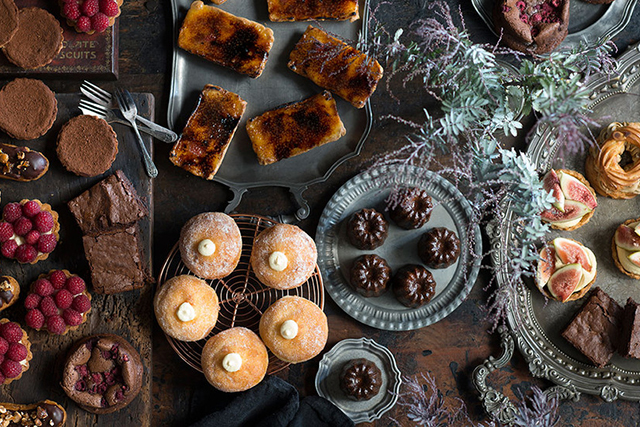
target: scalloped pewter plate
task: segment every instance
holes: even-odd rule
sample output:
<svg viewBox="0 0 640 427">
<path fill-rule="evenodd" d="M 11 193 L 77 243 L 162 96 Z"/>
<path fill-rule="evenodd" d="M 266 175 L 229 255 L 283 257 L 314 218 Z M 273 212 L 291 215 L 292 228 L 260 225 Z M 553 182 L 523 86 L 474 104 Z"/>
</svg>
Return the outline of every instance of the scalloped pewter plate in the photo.
<svg viewBox="0 0 640 427">
<path fill-rule="evenodd" d="M 325 288 L 334 301 L 349 315 L 360 322 L 379 329 L 400 331 L 421 328 L 443 319 L 457 308 L 468 295 L 478 275 L 482 250 L 482 243 L 479 225 L 468 230 L 472 210 L 469 203 L 453 184 L 445 179 L 426 170 L 411 166 L 394 165 L 375 168 L 357 175 L 342 186 L 334 195 L 326 206 L 320 219 L 316 234 L 316 242 L 318 249 L 318 265 L 323 275 Z M 461 255 L 455 264 L 445 269 L 430 269 L 437 284 L 435 297 L 424 306 L 414 309 L 407 308 L 396 300 L 391 289 L 379 297 L 365 298 L 353 290 L 347 280 L 351 264 L 356 257 L 368 253 L 376 253 L 388 262 L 393 271 L 405 264 L 423 264 L 417 254 L 417 243 L 422 234 L 432 227 L 446 227 L 456 232 L 461 242 Z M 404 230 L 389 221 L 389 234 L 384 244 L 373 251 L 361 251 L 350 245 L 346 238 L 345 221 L 355 212 L 363 208 L 374 208 L 380 212 L 385 212 L 385 201 L 395 187 L 406 186 L 421 187 L 433 197 L 434 207 L 430 221 L 419 230 Z"/>
<path fill-rule="evenodd" d="M 637 0 L 616 0 L 608 5 L 591 4 L 581 0 L 571 0 L 570 7 L 570 15 L 569 34 L 560 45 L 560 49 L 566 48 L 570 49 L 578 46 L 581 42 L 591 46 L 595 45 L 600 39 L 606 38 L 611 39 L 621 32 L 630 22 Z M 471 0 L 474 8 L 491 31 L 496 34 L 492 18 L 492 11 L 496 0 Z"/>
<path fill-rule="evenodd" d="M 560 333 L 583 304 L 587 297 L 577 301 L 563 304 L 551 300 L 545 305 L 544 299 L 533 285 L 520 287 L 520 291 L 512 300 L 507 319 L 518 348 L 528 363 L 532 374 L 574 391 L 601 396 L 606 401 L 621 399 L 639 401 L 640 397 L 640 361 L 636 359 L 626 359 L 616 354 L 605 368 L 597 368 L 561 337 Z M 610 252 L 610 242 L 617 225 L 627 219 L 637 217 L 640 210 L 640 197 L 628 200 L 615 200 L 598 195 L 598 206 L 589 223 L 579 229 L 562 234 L 582 242 L 593 250 L 598 261 L 598 276 L 594 285 L 599 286 L 622 305 L 630 295 L 636 300 L 640 299 L 640 283 L 624 275 L 615 267 Z M 618 68 L 621 76 L 610 82 L 604 77 L 593 80 L 588 86 L 591 91 L 593 118 L 603 126 L 612 121 L 640 121 L 640 44 L 636 44 L 621 56 Z M 559 145 L 547 129 L 533 137 L 528 153 L 541 173 L 559 165 L 554 163 Z M 495 265 L 503 264 L 507 256 L 507 252 L 513 241 L 512 232 L 513 213 L 509 210 L 504 222 L 495 229 L 492 237 L 495 248 L 492 258 Z M 574 159 L 566 159 L 567 167 L 584 172 L 584 155 Z M 506 273 L 500 273 L 497 278 L 499 284 L 507 282 Z M 549 240 L 561 234 L 555 231 L 549 235 Z M 598 135 L 599 129 L 590 129 L 594 134 Z"/>
<path fill-rule="evenodd" d="M 333 403 L 349 417 L 354 423 L 371 422 L 379 418 L 396 404 L 402 382 L 401 373 L 391 352 L 385 347 L 368 338 L 363 338 L 357 339 L 346 339 L 339 342 L 328 352 L 324 355 L 319 364 L 319 368 L 315 380 L 315 387 L 318 394 Z M 354 401 L 345 396 L 339 386 L 339 377 L 342 367 L 351 359 L 364 358 L 374 362 L 381 371 L 382 377 L 382 384 L 380 392 L 369 400 L 363 401 Z"/>
</svg>

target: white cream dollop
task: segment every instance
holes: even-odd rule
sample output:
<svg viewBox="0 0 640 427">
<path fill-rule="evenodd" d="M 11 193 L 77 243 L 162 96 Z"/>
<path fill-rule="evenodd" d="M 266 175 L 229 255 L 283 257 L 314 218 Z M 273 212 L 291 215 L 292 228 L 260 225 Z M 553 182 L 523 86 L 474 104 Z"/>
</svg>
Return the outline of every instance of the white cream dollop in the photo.
<svg viewBox="0 0 640 427">
<path fill-rule="evenodd" d="M 177 313 L 177 317 L 183 322 L 187 322 L 193 320 L 196 316 L 195 310 L 193 306 L 188 302 L 183 302 L 178 308 Z"/>
<path fill-rule="evenodd" d="M 241 367 L 243 362 L 241 356 L 237 353 L 229 353 L 223 358 L 222 363 L 223 368 L 228 372 L 234 372 L 238 371 Z"/>
<path fill-rule="evenodd" d="M 270 268 L 278 272 L 282 271 L 287 268 L 288 263 L 288 259 L 284 253 L 277 251 L 275 251 L 270 254 L 269 259 L 269 264 Z"/>
<path fill-rule="evenodd" d="M 216 250 L 216 246 L 214 242 L 209 239 L 205 239 L 201 241 L 200 241 L 198 245 L 198 252 L 203 256 L 210 256 L 214 254 Z"/>
<path fill-rule="evenodd" d="M 290 340 L 296 337 L 298 333 L 298 327 L 297 323 L 293 320 L 287 320 L 281 325 L 280 332 L 281 336 L 286 339 Z"/>
</svg>

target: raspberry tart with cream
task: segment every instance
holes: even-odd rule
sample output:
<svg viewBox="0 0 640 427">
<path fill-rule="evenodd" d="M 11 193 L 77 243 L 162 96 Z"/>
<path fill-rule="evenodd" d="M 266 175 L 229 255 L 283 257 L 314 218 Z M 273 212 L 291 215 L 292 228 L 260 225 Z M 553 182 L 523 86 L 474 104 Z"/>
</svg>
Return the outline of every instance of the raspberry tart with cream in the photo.
<svg viewBox="0 0 640 427">
<path fill-rule="evenodd" d="M 122 6 L 124 0 L 58 0 L 61 7 L 62 16 L 67 19 L 67 24 L 75 28 L 77 32 L 90 34 L 103 32 L 108 28 L 114 25 L 116 19 L 121 13 L 120 7 Z"/>
<path fill-rule="evenodd" d="M 18 323 L 12 322 L 5 318 L 0 320 L 0 384 L 4 385 L 12 382 L 20 378 L 30 367 L 29 362 L 32 358 L 31 345 L 26 332 L 22 329 Z"/>
<path fill-rule="evenodd" d="M 617 228 L 612 241 L 612 256 L 616 265 L 620 271 L 629 276 L 636 279 L 640 279 L 640 218 L 627 220 Z"/>
<path fill-rule="evenodd" d="M 547 173 L 543 179 L 543 187 L 546 191 L 551 193 L 555 199 L 552 207 L 542 212 L 541 217 L 543 221 L 550 224 L 552 228 L 569 231 L 579 228 L 588 222 L 593 215 L 594 211 L 597 206 L 597 201 L 595 192 L 583 175 L 573 170 L 552 170 Z"/>
</svg>

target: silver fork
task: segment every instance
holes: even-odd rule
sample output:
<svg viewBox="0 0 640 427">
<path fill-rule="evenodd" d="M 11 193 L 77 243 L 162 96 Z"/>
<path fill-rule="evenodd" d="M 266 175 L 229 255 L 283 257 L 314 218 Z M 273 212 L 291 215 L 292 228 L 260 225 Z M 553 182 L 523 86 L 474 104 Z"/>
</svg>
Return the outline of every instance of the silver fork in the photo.
<svg viewBox="0 0 640 427">
<path fill-rule="evenodd" d="M 128 91 L 117 88 L 115 93 L 116 99 L 119 107 L 124 116 L 130 123 L 136 135 L 137 141 L 143 156 L 143 160 L 148 176 L 154 178 L 158 175 L 158 171 L 149 154 L 138 130 L 136 122 L 137 108 L 130 93 Z"/>
<path fill-rule="evenodd" d="M 177 141 L 178 137 L 176 133 L 141 116 L 137 116 L 135 119 L 146 127 L 139 128 L 141 131 L 147 133 L 164 142 L 170 143 Z M 112 94 L 90 82 L 85 80 L 82 84 L 80 89 L 82 94 L 97 104 L 101 105 L 108 109 L 112 106 Z"/>
</svg>

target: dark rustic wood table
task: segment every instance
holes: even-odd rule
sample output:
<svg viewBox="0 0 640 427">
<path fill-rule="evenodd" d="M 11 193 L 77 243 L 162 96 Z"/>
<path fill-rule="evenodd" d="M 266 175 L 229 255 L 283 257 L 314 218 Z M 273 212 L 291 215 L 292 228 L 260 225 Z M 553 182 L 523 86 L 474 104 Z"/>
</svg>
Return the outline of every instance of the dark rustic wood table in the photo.
<svg viewBox="0 0 640 427">
<path fill-rule="evenodd" d="M 457 405 L 455 398 L 463 399 L 474 422 L 488 420 L 470 380 L 473 369 L 489 356 L 500 354 L 497 334 L 489 335 L 484 309 L 489 275 L 483 272 L 466 301 L 446 319 L 423 329 L 401 333 L 376 330 L 359 323 L 347 315 L 327 296 L 325 310 L 329 319 L 330 333 L 326 351 L 342 339 L 366 336 L 388 347 L 393 352 L 404 376 L 428 372 L 435 378 L 447 404 Z M 169 90 L 172 37 L 169 1 L 155 0 L 126 0 L 120 18 L 120 76 L 118 84 L 135 92 L 151 92 L 156 98 L 156 118 L 165 124 Z M 178 237 L 181 225 L 197 212 L 223 210 L 231 196 L 231 192 L 221 185 L 197 178 L 172 165 L 167 158 L 171 146 L 155 142 L 154 157 L 160 173 L 153 183 L 154 211 L 153 259 L 155 276 Z M 187 366 L 173 351 L 159 328 L 154 323 L 153 344 L 153 397 L 151 426 L 184 426 L 197 420 L 225 401 L 227 397 L 215 391 L 201 374 Z M 394 122 L 377 119 L 383 115 L 392 114 L 419 121 L 424 107 L 432 107 L 428 99 L 412 96 L 410 88 L 400 93 L 401 102 L 395 102 L 380 88 L 372 98 L 375 123 L 361 155 L 339 167 L 326 183 L 312 187 L 305 193 L 311 207 L 311 215 L 299 225 L 313 235 L 325 204 L 341 185 L 387 152 L 401 146 L 408 129 Z M 560 405 L 561 425 L 607 426 L 640 424 L 639 404 L 622 401 L 607 403 L 598 397 L 583 395 L 578 402 L 565 402 Z M 245 195 L 237 211 L 265 215 L 275 215 L 293 212 L 292 200 L 287 192 L 280 189 L 266 188 Z M 521 356 L 516 356 L 509 367 L 490 376 L 492 384 L 512 397 L 536 384 L 544 388 L 551 384 L 532 378 Z M 396 0 L 391 3 L 398 13 L 384 18 L 392 34 L 396 28 L 407 28 L 414 20 L 426 15 L 424 4 L 431 3 L 426 0 Z M 303 396 L 315 394 L 314 381 L 320 355 L 312 361 L 286 369 L 277 375 L 295 385 Z M 471 35 L 475 41 L 495 43 L 495 39 L 472 8 L 470 1 L 447 0 L 453 8 L 460 7 Z M 614 40 L 621 51 L 640 38 L 640 8 L 636 8 L 630 26 Z M 80 82 L 76 81 L 46 80 L 55 91 L 78 92 Z M 402 409 L 397 406 L 372 425 L 380 426 L 395 425 L 389 417 L 400 417 Z M 114 82 L 104 82 L 103 87 L 113 87 Z M 522 147 L 521 139 L 514 144 Z M 95 424 L 102 425 L 98 416 Z"/>
</svg>

